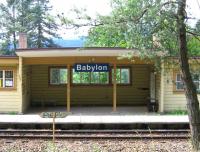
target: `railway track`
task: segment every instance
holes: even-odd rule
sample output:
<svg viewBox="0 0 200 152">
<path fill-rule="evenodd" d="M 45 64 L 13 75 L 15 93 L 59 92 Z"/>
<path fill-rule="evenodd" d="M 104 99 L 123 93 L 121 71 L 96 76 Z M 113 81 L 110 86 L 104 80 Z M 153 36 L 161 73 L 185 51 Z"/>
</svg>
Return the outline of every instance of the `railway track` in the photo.
<svg viewBox="0 0 200 152">
<path fill-rule="evenodd" d="M 56 130 L 55 133 L 55 138 L 60 139 L 186 139 L 190 138 L 189 130 Z M 0 129 L 0 138 L 10 138 L 15 139 L 25 138 L 32 139 L 49 139 L 53 138 L 52 131 L 53 130 L 24 130 L 18 129 L 16 130 Z"/>
</svg>

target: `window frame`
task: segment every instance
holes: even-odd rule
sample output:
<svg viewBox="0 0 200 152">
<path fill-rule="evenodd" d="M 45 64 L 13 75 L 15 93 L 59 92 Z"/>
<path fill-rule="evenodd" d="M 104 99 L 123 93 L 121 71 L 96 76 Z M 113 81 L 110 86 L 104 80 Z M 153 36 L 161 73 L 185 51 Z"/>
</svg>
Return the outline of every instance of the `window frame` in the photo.
<svg viewBox="0 0 200 152">
<path fill-rule="evenodd" d="M 177 75 L 180 74 L 180 75 L 182 74 L 178 71 L 174 71 L 173 76 L 173 83 L 174 81 L 173 86 L 173 92 L 176 93 L 184 93 L 184 88 L 182 89 L 177 89 L 177 84 L 176 86 L 177 82 Z M 197 89 L 198 93 L 200 90 L 200 73 L 199 76 L 199 82 L 198 80 L 199 84 L 199 89 Z M 194 79 L 193 82 L 195 82 Z M 196 80 L 196 82 L 197 82 L 197 81 Z"/>
<path fill-rule="evenodd" d="M 56 70 L 56 68 L 61 69 L 66 69 L 67 71 L 67 75 L 68 77 L 68 72 L 69 68 L 68 70 L 67 66 L 49 66 L 48 69 L 48 85 L 52 87 L 63 87 L 67 86 L 68 81 L 64 84 L 65 83 L 61 84 L 52 84 L 51 81 L 51 69 L 55 68 Z"/>
<path fill-rule="evenodd" d="M 2 86 L 4 86 L 4 70 L 0 70 L 1 73 L 2 71 L 2 79 L 0 76 L 0 80 L 2 80 Z M 5 87 L 0 87 L 1 89 Z"/>
<path fill-rule="evenodd" d="M 6 68 L 2 67 L 4 68 L 0 67 L 0 71 L 3 71 L 3 78 L 2 76 L 3 83 L 3 87 L 0 87 L 0 91 L 15 90 L 16 90 L 17 86 L 16 71 L 16 69 L 8 67 L 4 67 Z M 6 79 L 12 79 L 13 83 L 13 86 L 11 87 L 6 87 L 6 83 L 5 85 L 6 82 Z M 5 74 L 6 72 L 7 71 L 12 71 L 12 78 L 6 78 Z"/>
<path fill-rule="evenodd" d="M 130 66 L 117 66 L 116 69 L 117 72 L 117 69 L 128 69 L 129 71 L 129 83 L 117 83 L 117 87 L 118 86 L 132 86 L 132 79 L 133 81 L 132 76 L 132 67 Z M 115 67 L 111 67 L 111 81 L 110 79 L 111 83 L 110 81 L 111 85 L 113 85 L 113 75 L 112 71 L 114 68 Z M 115 81 L 117 82 L 117 80 Z"/>
<path fill-rule="evenodd" d="M 200 90 L 200 74 L 198 74 L 198 80 L 193 80 L 194 85 L 195 83 L 198 83 L 198 90 L 196 87 L 198 93 Z M 195 74 L 197 74 L 196 72 Z M 197 85 L 195 85 L 195 86 L 196 86 Z"/>
<path fill-rule="evenodd" d="M 90 87 L 94 86 L 95 88 L 95 86 L 99 87 L 103 86 L 101 87 L 111 87 L 113 86 L 112 77 L 113 76 L 112 73 L 113 66 L 110 66 L 110 69 L 108 73 L 108 83 L 106 84 L 102 84 L 98 83 L 100 84 L 90 83 L 86 84 L 80 83 L 73 83 L 73 66 L 71 66 L 70 69 L 70 82 L 71 86 L 78 86 L 76 87 L 81 86 L 92 86 Z M 132 74 L 132 66 L 122 65 L 120 65 L 116 67 L 116 69 L 118 68 L 122 68 L 129 69 L 129 76 L 130 82 L 126 84 L 121 83 L 117 83 L 117 86 L 132 86 L 132 79 L 133 81 Z"/>
<path fill-rule="evenodd" d="M 176 75 L 175 75 L 175 89 L 176 89 L 176 91 L 181 91 L 181 92 L 184 91 L 184 88 L 183 89 L 179 89 L 177 88 L 177 83 L 183 83 L 182 80 L 179 81 L 177 80 L 178 75 L 180 75 L 180 79 L 181 79 L 181 74 L 180 73 L 176 73 Z M 184 86 L 183 86 L 184 87 Z"/>
<path fill-rule="evenodd" d="M 71 67 L 70 70 L 71 70 L 70 73 L 70 81 L 72 86 L 110 86 L 111 85 L 110 82 L 110 71 L 106 73 L 108 73 L 108 83 L 103 84 L 105 83 L 91 83 L 91 81 L 90 79 L 90 83 L 73 83 L 73 67 Z M 93 72 L 88 72 L 90 73 L 90 77 L 91 77 L 91 73 Z"/>
</svg>

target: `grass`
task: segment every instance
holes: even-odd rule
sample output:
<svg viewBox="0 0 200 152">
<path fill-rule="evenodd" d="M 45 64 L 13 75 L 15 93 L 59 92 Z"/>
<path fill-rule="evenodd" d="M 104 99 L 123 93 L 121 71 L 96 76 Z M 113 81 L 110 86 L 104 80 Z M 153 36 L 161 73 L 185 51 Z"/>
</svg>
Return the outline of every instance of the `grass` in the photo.
<svg viewBox="0 0 200 152">
<path fill-rule="evenodd" d="M 101 149 L 99 148 L 95 145 L 93 145 L 93 152 L 101 152 Z"/>
<path fill-rule="evenodd" d="M 65 147 L 61 148 L 59 147 L 51 141 L 47 143 L 46 148 L 44 151 L 45 152 L 69 152 L 68 149 L 64 148 Z"/>
<path fill-rule="evenodd" d="M 11 115 L 15 115 L 19 113 L 15 112 L 9 112 L 8 114 Z"/>
<path fill-rule="evenodd" d="M 189 113 L 185 110 L 184 110 L 176 109 L 178 110 L 169 111 L 171 112 L 166 112 L 166 114 L 173 115 L 187 115 Z"/>
</svg>

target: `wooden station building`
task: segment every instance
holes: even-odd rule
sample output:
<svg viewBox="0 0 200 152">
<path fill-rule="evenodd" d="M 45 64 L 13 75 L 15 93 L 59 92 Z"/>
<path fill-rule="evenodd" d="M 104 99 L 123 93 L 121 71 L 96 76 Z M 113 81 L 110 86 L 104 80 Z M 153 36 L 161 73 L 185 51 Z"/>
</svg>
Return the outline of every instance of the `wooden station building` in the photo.
<svg viewBox="0 0 200 152">
<path fill-rule="evenodd" d="M 144 60 L 140 59 L 135 50 L 130 50 L 123 48 L 47 48 L 31 49 L 27 48 L 26 38 L 23 34 L 19 42 L 19 48 L 16 52 L 16 56 L 0 56 L 0 113 L 7 113 L 11 112 L 24 113 L 31 107 L 44 106 L 65 106 L 67 112 L 71 112 L 71 107 L 76 106 L 103 106 L 110 107 L 110 111 L 116 112 L 119 106 L 147 106 L 152 105 L 155 109 L 158 105 L 158 112 L 162 112 L 176 110 L 182 110 L 186 109 L 186 99 L 183 90 L 183 86 L 179 69 L 175 65 L 171 65 L 161 62 L 161 68 L 159 71 L 155 71 L 154 62 L 150 60 Z M 200 72 L 195 74 L 194 82 L 198 90 L 200 90 Z M 134 57 L 130 59 L 120 57 L 127 53 L 133 53 Z M 199 67 L 199 65 L 194 63 L 194 67 Z M 79 67 L 78 71 L 75 69 L 75 65 Z"/>
</svg>

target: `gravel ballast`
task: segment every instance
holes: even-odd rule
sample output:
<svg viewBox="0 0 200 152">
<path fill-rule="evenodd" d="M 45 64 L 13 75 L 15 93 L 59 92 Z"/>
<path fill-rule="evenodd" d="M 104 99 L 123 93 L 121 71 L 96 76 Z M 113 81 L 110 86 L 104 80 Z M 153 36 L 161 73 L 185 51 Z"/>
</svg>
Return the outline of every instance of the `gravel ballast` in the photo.
<svg viewBox="0 0 200 152">
<path fill-rule="evenodd" d="M 54 150 L 54 145 L 51 140 L 35 140 L 21 139 L 17 140 L 7 139 L 0 139 L 0 152 L 53 152 L 55 149 L 55 152 L 190 152 L 192 151 L 191 147 L 191 143 L 190 140 L 185 139 L 169 140 L 154 140 L 156 139 L 148 140 L 94 140 L 56 140 L 55 146 Z"/>
</svg>

